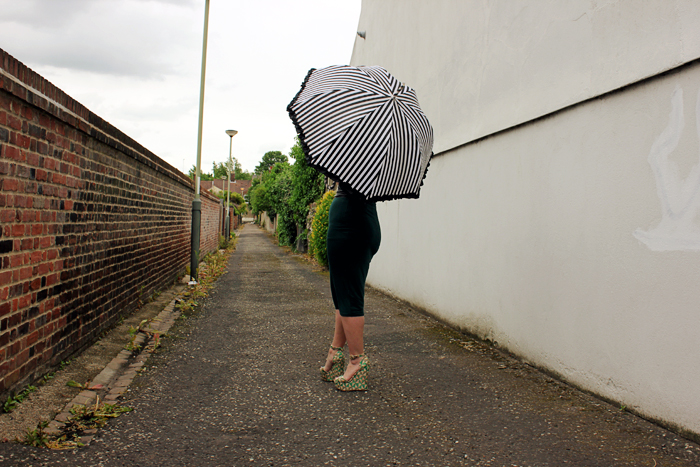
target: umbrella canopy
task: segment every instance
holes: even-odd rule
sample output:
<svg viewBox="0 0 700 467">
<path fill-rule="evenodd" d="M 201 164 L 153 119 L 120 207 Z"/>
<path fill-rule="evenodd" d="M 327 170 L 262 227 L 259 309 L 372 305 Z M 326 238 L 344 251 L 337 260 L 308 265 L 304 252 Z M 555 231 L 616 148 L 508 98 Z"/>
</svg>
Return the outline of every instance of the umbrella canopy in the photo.
<svg viewBox="0 0 700 467">
<path fill-rule="evenodd" d="M 414 90 L 402 84 L 383 68 L 376 66 L 359 67 L 345 66 L 332 66 L 326 68 L 310 70 L 300 90 L 287 109 L 299 135 L 307 159 L 307 163 L 332 179 L 346 183 L 370 202 L 403 198 L 417 198 L 432 155 L 433 129 L 421 110 Z"/>
</svg>

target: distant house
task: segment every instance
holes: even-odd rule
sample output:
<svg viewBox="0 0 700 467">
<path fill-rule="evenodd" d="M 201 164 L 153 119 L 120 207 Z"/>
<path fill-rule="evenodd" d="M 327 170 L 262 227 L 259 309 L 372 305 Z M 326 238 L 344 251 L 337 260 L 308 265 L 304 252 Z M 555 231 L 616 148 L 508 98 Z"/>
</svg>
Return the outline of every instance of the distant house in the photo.
<svg viewBox="0 0 700 467">
<path fill-rule="evenodd" d="M 250 180 L 231 180 L 231 192 L 236 192 L 240 194 L 245 197 L 250 189 L 252 181 Z"/>
<path fill-rule="evenodd" d="M 220 192 L 228 190 L 228 182 L 224 179 L 217 179 L 209 181 L 202 180 L 200 183 L 202 190 L 206 190 L 215 195 Z M 246 196 L 251 186 L 251 180 L 235 180 L 232 175 L 230 186 L 231 192 L 235 192 L 241 194 L 242 196 Z"/>
</svg>

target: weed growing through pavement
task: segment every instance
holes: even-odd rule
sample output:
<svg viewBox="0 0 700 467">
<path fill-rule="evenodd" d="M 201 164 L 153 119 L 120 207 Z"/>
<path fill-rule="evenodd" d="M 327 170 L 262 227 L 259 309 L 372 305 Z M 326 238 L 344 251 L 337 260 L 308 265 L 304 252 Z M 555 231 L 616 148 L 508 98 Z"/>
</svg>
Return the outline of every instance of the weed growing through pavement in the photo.
<svg viewBox="0 0 700 467">
<path fill-rule="evenodd" d="M 137 327 L 130 326 L 129 331 L 128 331 L 131 338 L 129 342 L 125 346 L 126 349 L 133 352 L 140 350 L 141 346 L 135 343 L 135 339 L 140 332 L 144 333 L 148 337 L 153 337 L 154 339 L 153 343 L 148 345 L 146 350 L 153 352 L 160 344 L 161 337 L 168 337 L 168 334 L 151 329 L 151 323 L 158 320 L 154 318 L 142 320 Z"/>
<path fill-rule="evenodd" d="M 16 394 L 17 395 L 10 394 L 5 402 L 0 407 L 0 413 L 10 413 L 17 408 L 17 406 L 23 402 L 30 394 L 37 391 L 37 387 L 29 384 L 24 390 Z M 56 371 L 44 375 L 41 379 L 38 380 L 38 385 L 40 386 L 44 385 L 54 378 Z M 62 370 L 71 363 L 71 359 L 60 362 L 58 371 Z"/>
<path fill-rule="evenodd" d="M 130 351 L 135 351 L 140 349 L 140 345 L 135 344 L 136 335 L 144 329 L 145 325 L 151 321 L 147 319 L 143 319 L 137 327 L 130 326 L 128 332 L 131 338 L 129 342 L 126 344 L 125 348 Z"/>
<path fill-rule="evenodd" d="M 110 418 L 115 418 L 134 409 L 116 404 L 100 403 L 99 398 L 94 406 L 74 405 L 70 410 L 71 416 L 56 435 L 48 434 L 44 431 L 48 424 L 46 421 L 42 422 L 33 430 L 28 430 L 21 442 L 34 446 L 60 450 L 65 449 L 73 449 L 83 445 L 80 441 L 81 436 L 85 435 L 87 431 L 102 428 Z"/>
<path fill-rule="evenodd" d="M 26 389 L 14 396 L 10 395 L 7 400 L 3 405 L 3 410 L 5 413 L 9 413 L 13 411 L 18 405 L 32 393 L 38 389 L 35 386 L 29 385 Z"/>
<path fill-rule="evenodd" d="M 199 305 L 201 300 L 207 296 L 218 278 L 225 273 L 227 263 L 231 253 L 236 250 L 234 249 L 238 239 L 234 236 L 227 249 L 222 253 L 217 252 L 206 255 L 201 266 L 198 270 L 198 284 L 189 287 L 181 294 L 176 304 L 176 306 L 181 313 L 180 318 L 187 319 L 187 313 L 194 311 Z"/>
<path fill-rule="evenodd" d="M 71 380 L 66 383 L 66 386 L 71 387 L 77 388 L 83 390 L 98 390 L 103 388 L 104 386 L 102 384 L 98 384 L 90 386 L 88 382 L 87 382 L 83 384 L 78 383 L 72 380 Z"/>
<path fill-rule="evenodd" d="M 44 429 L 48 424 L 48 422 L 44 421 L 39 423 L 36 429 L 32 430 L 27 430 L 23 443 L 26 444 L 37 447 L 43 447 L 49 441 L 49 437 L 44 433 Z"/>
<path fill-rule="evenodd" d="M 66 368 L 67 366 L 71 364 L 73 360 L 72 359 L 68 359 L 60 362 L 58 371 L 59 370 L 60 371 Z"/>
</svg>

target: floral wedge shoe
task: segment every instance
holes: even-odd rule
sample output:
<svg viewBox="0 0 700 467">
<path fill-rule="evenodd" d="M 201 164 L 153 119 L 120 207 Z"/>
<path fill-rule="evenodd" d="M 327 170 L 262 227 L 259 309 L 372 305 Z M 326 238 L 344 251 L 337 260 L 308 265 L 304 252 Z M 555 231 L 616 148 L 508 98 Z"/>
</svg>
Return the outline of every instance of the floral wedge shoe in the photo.
<svg viewBox="0 0 700 467">
<path fill-rule="evenodd" d="M 363 354 L 358 355 L 350 355 L 350 361 L 361 357 L 360 367 L 356 373 L 347 381 L 344 376 L 340 376 L 334 379 L 334 384 L 337 390 L 344 391 L 365 391 L 368 389 L 367 382 L 367 377 L 369 369 L 369 359 Z"/>
<path fill-rule="evenodd" d="M 340 347 L 335 347 L 331 345 L 330 348 L 336 352 L 332 360 L 332 364 L 331 369 L 327 371 L 322 367 L 320 368 L 321 378 L 324 381 L 329 382 L 333 382 L 336 377 L 340 376 L 344 373 L 345 365 L 345 360 L 342 348 Z"/>
</svg>

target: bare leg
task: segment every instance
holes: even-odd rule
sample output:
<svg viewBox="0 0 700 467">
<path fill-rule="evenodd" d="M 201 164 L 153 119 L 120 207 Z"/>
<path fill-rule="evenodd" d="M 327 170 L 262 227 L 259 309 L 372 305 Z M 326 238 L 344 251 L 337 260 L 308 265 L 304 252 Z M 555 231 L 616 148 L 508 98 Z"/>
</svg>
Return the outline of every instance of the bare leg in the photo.
<svg viewBox="0 0 700 467">
<path fill-rule="evenodd" d="M 336 310 L 335 315 L 335 325 L 334 336 L 332 345 L 336 347 L 344 347 L 346 343 L 346 335 L 343 324 L 341 316 L 339 310 Z"/>
<path fill-rule="evenodd" d="M 364 347 L 363 334 L 365 321 L 364 316 L 358 316 L 344 317 L 340 316 L 343 331 L 347 341 L 349 353 L 351 355 L 359 355 L 364 353 Z M 351 379 L 354 374 L 360 369 L 360 359 L 350 360 L 345 372 L 344 376 L 346 380 Z"/>
<path fill-rule="evenodd" d="M 340 315 L 339 310 L 336 310 L 335 317 L 335 327 L 333 340 L 331 346 L 343 348 L 346 342 L 346 337 Z M 335 355 L 336 351 L 330 348 L 329 350 L 326 362 L 324 366 L 324 371 L 330 371 L 332 364 L 332 360 Z"/>
</svg>

